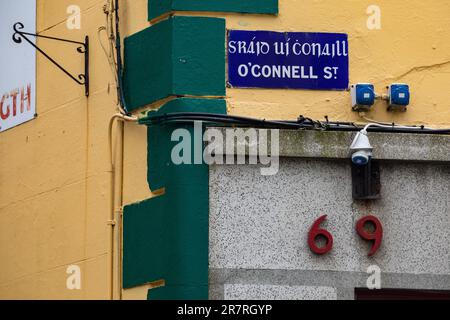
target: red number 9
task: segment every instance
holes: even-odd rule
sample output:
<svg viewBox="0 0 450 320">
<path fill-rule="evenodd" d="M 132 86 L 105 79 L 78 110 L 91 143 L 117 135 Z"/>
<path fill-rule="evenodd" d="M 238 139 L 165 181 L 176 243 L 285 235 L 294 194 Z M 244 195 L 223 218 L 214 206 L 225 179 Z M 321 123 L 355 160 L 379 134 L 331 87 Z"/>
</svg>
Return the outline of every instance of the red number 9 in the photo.
<svg viewBox="0 0 450 320">
<path fill-rule="evenodd" d="M 366 240 L 374 242 L 372 247 L 368 255 L 369 257 L 374 255 L 380 247 L 382 241 L 383 235 L 383 230 L 381 222 L 374 216 L 371 215 L 364 217 L 359 220 L 356 225 L 356 230 L 360 237 Z M 365 230 L 364 227 L 368 223 L 372 223 L 375 228 L 373 233 L 370 233 Z"/>
<path fill-rule="evenodd" d="M 308 237 L 308 244 L 312 252 L 319 255 L 323 255 L 331 251 L 333 246 L 333 238 L 331 234 L 326 230 L 320 229 L 320 225 L 326 220 L 327 216 L 328 215 L 324 215 L 317 219 L 309 232 Z M 326 240 L 326 245 L 321 248 L 316 245 L 316 238 L 320 236 L 324 237 Z"/>
</svg>

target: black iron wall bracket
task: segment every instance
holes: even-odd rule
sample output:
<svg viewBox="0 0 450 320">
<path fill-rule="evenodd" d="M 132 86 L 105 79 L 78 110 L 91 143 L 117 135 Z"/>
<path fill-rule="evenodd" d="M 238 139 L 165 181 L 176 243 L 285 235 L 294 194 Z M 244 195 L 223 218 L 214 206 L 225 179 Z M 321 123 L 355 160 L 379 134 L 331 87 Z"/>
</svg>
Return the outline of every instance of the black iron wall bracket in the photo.
<svg viewBox="0 0 450 320">
<path fill-rule="evenodd" d="M 24 29 L 24 25 L 20 21 L 14 24 L 13 28 L 15 32 L 12 38 L 14 42 L 19 44 L 22 43 L 22 39 L 24 39 L 38 51 L 42 54 L 62 71 L 79 85 L 83 85 L 85 88 L 85 94 L 87 98 L 89 95 L 89 38 L 87 35 L 85 38 L 85 43 L 81 42 L 58 38 L 45 36 L 26 32 L 22 31 Z M 41 49 L 33 42 L 27 36 L 37 37 L 69 43 L 79 45 L 76 51 L 84 55 L 84 68 L 85 66 L 84 74 L 80 74 L 76 77 L 74 76 Z"/>
</svg>

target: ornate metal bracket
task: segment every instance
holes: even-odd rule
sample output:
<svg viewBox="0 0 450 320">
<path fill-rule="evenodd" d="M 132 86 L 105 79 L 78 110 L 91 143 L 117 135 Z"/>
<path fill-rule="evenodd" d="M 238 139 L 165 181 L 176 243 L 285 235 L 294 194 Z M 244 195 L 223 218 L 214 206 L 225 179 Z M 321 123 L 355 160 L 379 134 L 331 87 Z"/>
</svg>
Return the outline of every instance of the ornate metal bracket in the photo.
<svg viewBox="0 0 450 320">
<path fill-rule="evenodd" d="M 64 39 L 52 37 L 29 33 L 22 31 L 24 29 L 24 25 L 20 21 L 14 24 L 13 28 L 15 32 L 12 38 L 14 42 L 19 44 L 22 43 L 22 39 L 24 39 L 49 60 L 68 76 L 78 84 L 85 86 L 85 94 L 87 98 L 89 95 L 89 38 L 87 35 L 85 38 L 85 42 L 80 42 Z M 76 77 L 74 76 L 41 49 L 32 42 L 27 36 L 37 37 L 69 43 L 80 45 L 77 49 L 77 52 L 84 54 L 85 62 L 85 69 L 84 74 L 80 74 Z"/>
</svg>

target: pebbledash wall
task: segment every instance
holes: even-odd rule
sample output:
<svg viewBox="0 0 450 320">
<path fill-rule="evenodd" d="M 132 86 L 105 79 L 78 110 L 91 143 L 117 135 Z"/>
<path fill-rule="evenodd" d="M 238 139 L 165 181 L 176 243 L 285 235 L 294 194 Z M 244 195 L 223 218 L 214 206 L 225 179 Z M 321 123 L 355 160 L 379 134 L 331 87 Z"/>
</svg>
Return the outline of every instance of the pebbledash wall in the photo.
<svg viewBox="0 0 450 320">
<path fill-rule="evenodd" d="M 449 245 L 450 207 L 448 196 L 450 185 L 450 142 L 448 137 L 404 134 L 371 134 L 371 141 L 375 149 L 374 157 L 380 161 L 381 185 L 381 199 L 355 201 L 352 197 L 352 175 L 348 147 L 353 137 L 352 133 L 335 132 L 331 133 L 288 131 L 282 131 L 280 135 L 280 172 L 270 177 L 260 175 L 260 166 L 210 166 L 210 295 L 214 299 L 354 299 L 355 288 L 367 288 L 368 280 L 375 270 L 381 271 L 381 289 L 413 289 L 450 290 L 450 249 Z M 326 255 L 320 257 L 311 252 L 306 239 L 315 219 L 327 214 L 327 222 L 321 225 L 333 235 L 333 250 Z M 355 228 L 357 221 L 367 215 L 376 215 L 383 227 L 383 241 L 375 256 L 368 257 L 371 245 L 359 237 Z"/>
<path fill-rule="evenodd" d="M 381 162 L 381 200 L 360 202 L 352 200 L 350 163 L 347 155 L 353 133 L 301 132 L 280 132 L 281 154 L 279 174 L 261 177 L 259 166 L 175 165 L 170 161 L 174 125 L 148 126 L 126 123 L 123 130 L 123 149 L 118 138 L 114 140 L 119 164 L 123 169 L 122 193 L 123 215 L 123 240 L 116 253 L 111 276 L 109 243 L 110 181 L 108 143 L 108 122 L 116 110 L 114 82 L 97 39 L 97 29 L 104 24 L 103 0 L 38 0 L 37 31 L 45 35 L 81 39 L 87 34 L 91 37 L 91 93 L 90 98 L 41 56 L 37 57 L 37 119 L 0 134 L 0 298 L 89 299 L 193 299 L 222 298 L 353 299 L 355 287 L 365 287 L 369 265 L 380 267 L 383 288 L 450 289 L 450 205 L 448 201 L 450 178 L 450 143 L 447 136 L 371 134 L 376 156 Z M 450 91 L 445 89 L 450 80 L 450 21 L 448 1 L 434 0 L 432 5 L 419 1 L 324 1 L 266 0 L 232 1 L 120 0 L 125 67 L 124 86 L 127 104 L 132 113 L 142 118 L 172 112 L 209 112 L 272 119 L 296 119 L 300 114 L 316 119 L 364 122 L 351 109 L 349 92 L 226 88 L 226 33 L 227 29 L 347 33 L 349 37 L 350 82 L 372 82 L 380 92 L 392 82 L 408 82 L 413 96 L 407 113 L 387 112 L 383 102 L 377 103 L 367 117 L 382 121 L 450 128 Z M 368 244 L 355 234 L 355 221 L 367 214 L 376 215 L 384 225 L 383 244 L 374 257 L 367 258 Z M 315 218 L 327 213 L 326 227 L 334 236 L 334 250 L 326 256 L 313 256 L 307 245 L 307 233 Z M 39 40 L 39 44 L 73 71 L 83 67 L 63 46 Z M 74 2 L 81 7 L 81 30 L 66 29 L 66 8 Z M 82 289 L 68 291 L 66 269 L 73 264 L 81 267 Z M 367 29 L 367 8 L 373 4 L 381 8 L 381 29 Z M 116 232 L 115 241 L 122 239 Z"/>
</svg>

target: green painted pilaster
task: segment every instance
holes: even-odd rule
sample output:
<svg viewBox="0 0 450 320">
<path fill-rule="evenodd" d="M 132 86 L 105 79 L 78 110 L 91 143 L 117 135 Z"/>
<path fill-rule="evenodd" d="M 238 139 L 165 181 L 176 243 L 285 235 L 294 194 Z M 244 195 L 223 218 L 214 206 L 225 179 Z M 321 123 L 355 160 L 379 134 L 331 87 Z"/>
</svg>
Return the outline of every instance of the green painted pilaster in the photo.
<svg viewBox="0 0 450 320">
<path fill-rule="evenodd" d="M 172 11 L 198 11 L 221 12 L 251 13 L 256 14 L 278 14 L 278 0 L 149 0 L 148 8 L 149 12 L 149 20 L 152 20 L 156 18 Z"/>
<path fill-rule="evenodd" d="M 209 173 L 207 164 L 194 164 L 194 154 L 192 154 L 192 164 L 175 165 L 170 158 L 174 147 L 181 142 L 171 141 L 172 133 L 178 129 L 184 129 L 190 133 L 190 142 L 193 146 L 194 138 L 203 139 L 194 135 L 193 123 L 171 123 L 148 126 L 148 181 L 152 191 L 164 187 L 166 191 L 165 195 L 124 207 L 123 273 L 124 289 L 164 279 L 167 286 L 149 291 L 149 298 L 165 300 L 172 299 L 208 299 L 209 202 Z M 220 99 L 197 99 L 184 98 L 170 101 L 157 111 L 149 112 L 148 116 L 177 112 L 205 112 L 226 114 L 226 102 Z"/>
<path fill-rule="evenodd" d="M 225 96 L 225 20 L 216 18 L 194 17 L 173 17 L 154 25 L 125 39 L 125 51 L 124 86 L 125 98 L 130 111 L 134 110 L 170 96 L 192 95 L 197 96 Z"/>
<path fill-rule="evenodd" d="M 162 287 L 151 290 L 148 291 L 147 300 L 186 300 L 188 296 L 190 300 L 207 300 L 208 298 L 207 294 L 208 290 L 208 287 L 192 286 L 175 286 L 171 287 Z"/>
</svg>

